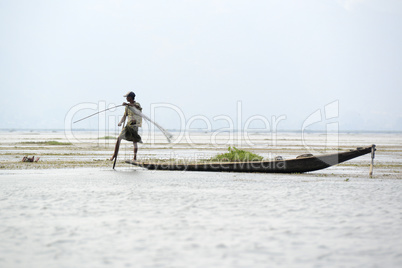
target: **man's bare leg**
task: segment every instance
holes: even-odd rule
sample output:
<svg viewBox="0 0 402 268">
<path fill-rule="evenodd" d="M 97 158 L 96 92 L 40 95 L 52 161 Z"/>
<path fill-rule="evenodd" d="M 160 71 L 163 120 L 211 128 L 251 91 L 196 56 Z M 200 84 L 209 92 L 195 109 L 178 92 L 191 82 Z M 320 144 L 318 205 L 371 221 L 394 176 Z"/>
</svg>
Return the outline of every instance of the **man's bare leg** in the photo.
<svg viewBox="0 0 402 268">
<path fill-rule="evenodd" d="M 138 142 L 133 142 L 134 148 L 134 155 L 133 160 L 136 161 L 137 157 L 138 148 L 137 143 Z"/>
<path fill-rule="evenodd" d="M 113 161 L 114 159 L 115 158 L 116 158 L 118 154 L 121 140 L 121 138 L 119 137 L 116 142 L 114 153 L 113 156 L 108 160 Z"/>
</svg>

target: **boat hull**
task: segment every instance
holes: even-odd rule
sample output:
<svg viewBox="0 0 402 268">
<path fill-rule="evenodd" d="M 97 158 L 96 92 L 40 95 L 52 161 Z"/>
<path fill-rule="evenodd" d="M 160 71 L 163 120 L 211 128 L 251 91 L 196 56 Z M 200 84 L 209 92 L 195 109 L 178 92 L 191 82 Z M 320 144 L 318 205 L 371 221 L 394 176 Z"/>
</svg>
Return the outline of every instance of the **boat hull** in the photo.
<svg viewBox="0 0 402 268">
<path fill-rule="evenodd" d="M 314 171 L 324 169 L 329 167 L 352 159 L 372 152 L 372 150 L 375 150 L 375 145 L 364 148 L 360 148 L 346 152 L 317 156 L 313 156 L 286 160 L 264 161 L 234 162 L 216 162 L 194 163 L 172 162 L 141 162 L 125 161 L 127 163 L 146 168 L 150 170 L 168 170 L 191 171 L 227 172 L 251 172 L 274 173 L 301 173 Z"/>
</svg>

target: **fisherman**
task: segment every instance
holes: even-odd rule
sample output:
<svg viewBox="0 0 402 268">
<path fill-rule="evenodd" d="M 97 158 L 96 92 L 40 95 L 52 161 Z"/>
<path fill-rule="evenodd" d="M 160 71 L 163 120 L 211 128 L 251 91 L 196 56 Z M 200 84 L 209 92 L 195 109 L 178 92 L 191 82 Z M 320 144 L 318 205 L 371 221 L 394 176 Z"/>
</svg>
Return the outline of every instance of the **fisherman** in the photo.
<svg viewBox="0 0 402 268">
<path fill-rule="evenodd" d="M 141 137 L 138 133 L 138 128 L 142 126 L 142 117 L 136 114 L 128 108 L 130 106 L 142 111 L 142 107 L 139 103 L 135 101 L 135 96 L 136 96 L 134 92 L 130 91 L 123 97 L 126 97 L 127 103 L 124 101 L 122 105 L 126 106 L 124 114 L 121 120 L 118 124 L 118 126 L 124 125 L 126 119 L 128 116 L 128 121 L 126 126 L 123 129 L 118 137 L 115 147 L 114 153 L 110 160 L 111 162 L 117 157 L 120 145 L 122 138 L 128 141 L 132 141 L 134 146 L 134 155 L 133 160 L 136 161 L 137 157 L 138 148 L 137 143 L 142 143 Z"/>
</svg>

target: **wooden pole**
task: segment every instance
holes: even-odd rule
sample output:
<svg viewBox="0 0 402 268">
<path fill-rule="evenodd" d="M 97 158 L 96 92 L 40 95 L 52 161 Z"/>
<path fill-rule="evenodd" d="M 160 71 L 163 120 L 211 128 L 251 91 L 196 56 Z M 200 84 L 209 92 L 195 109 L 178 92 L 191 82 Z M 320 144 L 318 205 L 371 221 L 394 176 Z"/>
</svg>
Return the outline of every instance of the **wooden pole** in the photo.
<svg viewBox="0 0 402 268">
<path fill-rule="evenodd" d="M 106 109 L 95 113 L 83 118 L 73 122 L 74 123 L 76 123 L 88 118 L 93 116 L 102 112 L 109 111 L 107 110 L 113 109 L 124 105 L 117 105 L 117 106 Z"/>
<path fill-rule="evenodd" d="M 369 174 L 370 178 L 372 178 L 373 172 L 374 160 L 375 154 L 376 148 L 375 150 L 376 145 L 373 144 L 372 146 L 371 155 L 371 161 Z"/>
<path fill-rule="evenodd" d="M 113 171 L 115 168 L 116 163 L 118 154 L 119 149 L 116 153 L 116 154 L 113 165 Z M 124 122 L 122 127 L 122 131 L 123 130 L 125 126 L 125 122 Z M 119 148 L 120 146 L 122 144 L 119 144 Z"/>
<path fill-rule="evenodd" d="M 119 153 L 117 153 L 115 159 L 114 158 L 113 169 L 114 171 L 115 167 L 117 159 L 117 154 Z"/>
</svg>

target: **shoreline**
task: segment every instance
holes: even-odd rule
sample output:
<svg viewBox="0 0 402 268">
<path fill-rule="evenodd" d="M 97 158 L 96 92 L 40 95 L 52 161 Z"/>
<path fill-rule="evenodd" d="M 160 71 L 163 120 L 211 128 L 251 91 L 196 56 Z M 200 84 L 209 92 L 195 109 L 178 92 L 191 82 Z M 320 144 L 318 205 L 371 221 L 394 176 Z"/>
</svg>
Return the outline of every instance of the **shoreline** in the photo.
<svg viewBox="0 0 402 268">
<path fill-rule="evenodd" d="M 260 133 L 249 133 L 246 139 L 234 138 L 224 132 L 214 136 L 216 142 L 211 144 L 213 133 L 190 133 L 179 141 L 174 143 L 168 143 L 160 133 L 154 133 L 152 137 L 144 135 L 144 143 L 139 145 L 138 161 L 170 161 L 168 160 L 195 162 L 204 161 L 220 153 L 227 151 L 228 146 L 234 146 L 263 156 L 266 161 L 281 155 L 284 159 L 292 159 L 299 155 L 310 152 L 315 155 L 325 154 L 328 149 L 333 152 L 344 151 L 358 147 L 376 144 L 377 150 L 374 162 L 374 178 L 402 178 L 402 140 L 400 134 L 338 134 L 337 139 L 339 146 L 328 146 L 326 139 L 333 137 L 319 133 L 308 133 L 303 141 L 298 133 L 278 133 L 274 140 L 271 136 Z M 0 132 L 0 170 L 25 170 L 97 168 L 112 168 L 113 162 L 108 160 L 113 151 L 115 139 L 109 136 L 98 136 L 99 132 L 82 132 L 75 136 L 76 142 L 71 142 L 63 133 L 53 132 L 28 133 L 22 132 Z M 366 155 L 338 165 L 319 171 L 315 171 L 307 174 L 325 175 L 329 173 L 342 174 L 350 168 L 362 173 L 369 169 L 370 156 Z M 133 145 L 123 140 L 117 162 L 117 167 L 129 167 L 124 161 L 132 158 Z M 20 162 L 24 156 L 34 157 L 40 157 L 39 162 Z"/>
<path fill-rule="evenodd" d="M 340 130 L 331 133 L 349 134 L 347 133 L 364 134 L 402 134 L 402 130 Z M 22 132 L 27 132 L 31 133 L 38 132 L 53 132 L 51 133 L 65 132 L 65 129 L 34 129 L 28 128 L 24 129 L 0 128 L 0 132 L 11 132 L 15 133 Z M 100 132 L 104 133 L 109 132 L 119 132 L 121 129 L 73 129 L 72 132 Z M 177 129 L 165 129 L 168 131 L 174 133 L 188 132 L 195 133 L 205 133 L 206 131 L 202 129 L 198 129 L 182 131 Z M 279 133 L 299 133 L 302 132 L 298 129 L 278 129 L 274 132 Z M 212 129 L 208 132 L 214 132 L 227 133 L 231 132 L 235 133 L 244 132 L 241 130 L 235 129 L 231 131 L 227 131 L 220 129 Z M 310 129 L 303 131 L 306 133 L 311 133 L 320 134 L 327 133 L 327 131 Z M 258 130 L 254 131 L 252 130 L 248 130 L 247 133 L 263 133 L 265 134 L 272 133 L 272 131 L 266 130 Z M 143 129 L 144 132 L 149 132 L 149 129 Z"/>
</svg>

